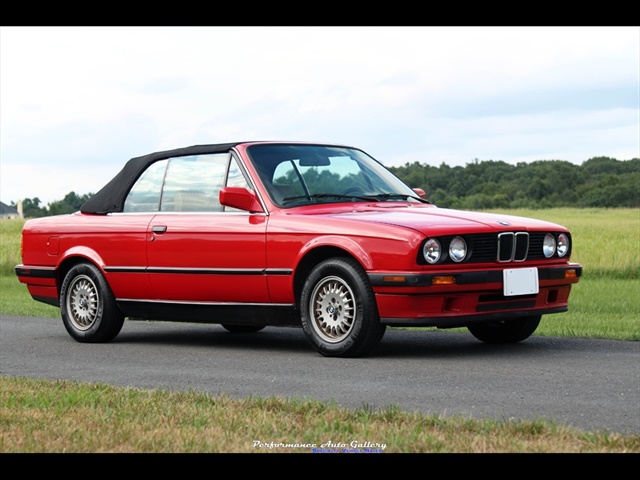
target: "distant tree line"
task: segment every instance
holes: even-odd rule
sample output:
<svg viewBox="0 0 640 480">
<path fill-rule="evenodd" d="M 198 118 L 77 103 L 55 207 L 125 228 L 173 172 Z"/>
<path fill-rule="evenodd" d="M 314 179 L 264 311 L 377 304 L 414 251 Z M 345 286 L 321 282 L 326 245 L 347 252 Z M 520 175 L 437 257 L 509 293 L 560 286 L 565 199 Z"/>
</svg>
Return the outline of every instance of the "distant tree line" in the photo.
<svg viewBox="0 0 640 480">
<path fill-rule="evenodd" d="M 463 166 L 452 167 L 443 163 L 438 167 L 416 162 L 399 167 L 389 169 L 410 186 L 422 188 L 431 202 L 441 207 L 472 210 L 479 209 L 542 208 L 567 207 L 590 208 L 640 207 L 640 158 L 622 161 L 607 157 L 594 157 L 579 165 L 559 160 L 544 160 L 512 165 L 503 161 L 475 161 Z M 39 197 L 23 199 L 23 216 L 29 218 L 76 212 L 93 194 L 78 195 L 72 191 L 61 200 L 42 206 Z"/>
<path fill-rule="evenodd" d="M 536 161 L 529 163 L 510 164 L 503 161 L 475 161 L 463 166 L 452 167 L 443 163 L 438 167 L 417 163 L 389 168 L 409 186 L 424 189 L 430 201 L 441 207 L 472 210 L 477 209 L 490 209 L 571 207 L 588 208 L 640 207 L 640 158 L 622 161 L 607 157 L 594 157 L 578 165 L 566 161 L 554 160 Z"/>
<path fill-rule="evenodd" d="M 26 198 L 22 200 L 23 217 L 28 218 L 34 218 L 61 214 L 72 213 L 80 210 L 81 205 L 90 198 L 93 194 L 78 195 L 72 191 L 65 196 L 63 200 L 50 202 L 47 206 L 41 206 L 41 201 L 38 197 L 30 198 Z M 11 207 L 17 208 L 16 202 L 11 202 Z"/>
</svg>

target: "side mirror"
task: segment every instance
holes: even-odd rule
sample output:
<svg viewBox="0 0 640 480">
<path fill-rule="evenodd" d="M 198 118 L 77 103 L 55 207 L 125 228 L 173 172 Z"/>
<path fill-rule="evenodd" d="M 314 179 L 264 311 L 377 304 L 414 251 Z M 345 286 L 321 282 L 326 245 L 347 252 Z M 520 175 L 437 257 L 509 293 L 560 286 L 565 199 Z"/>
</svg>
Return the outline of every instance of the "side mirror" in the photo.
<svg viewBox="0 0 640 480">
<path fill-rule="evenodd" d="M 420 188 L 413 188 L 412 190 L 417 194 L 418 194 L 420 198 L 425 199 L 426 199 L 426 194 L 424 190 Z"/>
<path fill-rule="evenodd" d="M 223 187 L 220 191 L 219 198 L 221 205 L 239 209 L 242 210 L 252 212 L 262 212 L 263 210 L 254 192 L 242 187 Z"/>
</svg>

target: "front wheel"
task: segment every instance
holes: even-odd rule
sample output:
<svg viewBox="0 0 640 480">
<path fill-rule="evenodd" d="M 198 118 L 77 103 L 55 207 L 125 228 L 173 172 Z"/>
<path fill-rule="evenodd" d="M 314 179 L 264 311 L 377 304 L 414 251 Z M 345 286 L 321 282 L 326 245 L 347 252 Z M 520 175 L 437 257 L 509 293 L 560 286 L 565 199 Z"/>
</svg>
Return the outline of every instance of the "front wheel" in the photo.
<svg viewBox="0 0 640 480">
<path fill-rule="evenodd" d="M 374 294 L 371 288 L 364 270 L 355 260 L 348 258 L 332 258 L 319 263 L 310 273 L 303 286 L 300 302 L 301 320 L 304 331 L 313 347 L 322 355 L 334 357 L 357 357 L 366 355 L 378 345 L 384 334 L 386 326 L 380 323 Z"/>
<path fill-rule="evenodd" d="M 472 335 L 483 342 L 491 344 L 503 344 L 516 343 L 525 340 L 535 332 L 541 320 L 541 316 L 533 316 L 523 318 L 472 325 L 467 327 Z"/>
<path fill-rule="evenodd" d="M 115 338 L 120 332 L 124 322 L 124 315 L 118 307 L 113 294 L 105 279 L 98 268 L 91 264 L 83 263 L 71 268 L 63 280 L 60 293 L 60 304 L 63 323 L 70 336 L 80 343 L 99 343 L 108 342 Z"/>
</svg>

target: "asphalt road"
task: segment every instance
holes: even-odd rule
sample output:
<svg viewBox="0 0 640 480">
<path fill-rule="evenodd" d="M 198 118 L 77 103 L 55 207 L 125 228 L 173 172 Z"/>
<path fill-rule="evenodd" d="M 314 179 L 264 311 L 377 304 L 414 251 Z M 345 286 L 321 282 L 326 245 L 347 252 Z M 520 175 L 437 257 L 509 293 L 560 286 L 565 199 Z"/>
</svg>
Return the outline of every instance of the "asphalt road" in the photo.
<svg viewBox="0 0 640 480">
<path fill-rule="evenodd" d="M 591 432 L 640 433 L 640 342 L 577 339 L 534 336 L 519 344 L 506 346 L 485 345 L 467 333 L 428 330 L 414 331 L 389 330 L 372 356 L 359 359 L 324 358 L 312 350 L 300 328 L 268 328 L 254 334 L 231 334 L 218 325 L 126 321 L 121 334 L 110 344 L 80 344 L 68 337 L 61 320 L 0 315 L 0 374 L 4 376 L 74 380 L 140 388 L 201 391 L 214 395 L 225 393 L 234 398 L 253 396 L 310 399 L 332 402 L 344 407 L 380 409 L 391 406 L 428 413 L 490 419 L 545 419 Z"/>
</svg>

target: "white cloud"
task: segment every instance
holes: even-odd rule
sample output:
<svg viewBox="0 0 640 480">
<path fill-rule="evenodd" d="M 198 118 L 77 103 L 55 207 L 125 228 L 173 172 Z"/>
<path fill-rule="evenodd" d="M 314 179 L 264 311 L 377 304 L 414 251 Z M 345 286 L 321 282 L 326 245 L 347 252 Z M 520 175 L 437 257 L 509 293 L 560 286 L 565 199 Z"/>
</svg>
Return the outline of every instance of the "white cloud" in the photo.
<svg viewBox="0 0 640 480">
<path fill-rule="evenodd" d="M 610 156 L 623 160 L 640 156 L 640 27 L 1 27 L 0 32 L 0 196 L 4 203 L 37 196 L 45 202 L 62 199 L 70 190 L 80 194 L 97 191 L 131 156 L 193 144 L 262 139 L 331 141 L 359 146 L 389 165 L 400 165 L 411 161 L 462 165 L 476 158 L 514 162 L 557 158 L 579 163 L 594 156 Z"/>
</svg>

